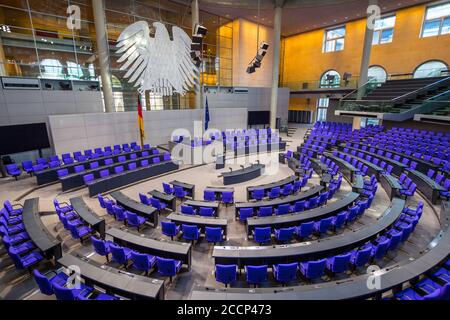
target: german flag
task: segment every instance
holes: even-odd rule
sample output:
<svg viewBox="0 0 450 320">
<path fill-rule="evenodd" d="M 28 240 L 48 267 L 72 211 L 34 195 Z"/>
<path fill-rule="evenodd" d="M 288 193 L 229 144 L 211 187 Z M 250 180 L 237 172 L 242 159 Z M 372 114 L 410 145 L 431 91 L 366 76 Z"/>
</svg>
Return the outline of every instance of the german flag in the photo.
<svg viewBox="0 0 450 320">
<path fill-rule="evenodd" d="M 143 147 L 145 138 L 145 132 L 143 116 L 142 109 L 141 100 L 139 95 L 138 98 L 138 109 L 137 107 L 138 113 L 138 122 L 139 126 L 140 136 L 141 147 Z"/>
</svg>

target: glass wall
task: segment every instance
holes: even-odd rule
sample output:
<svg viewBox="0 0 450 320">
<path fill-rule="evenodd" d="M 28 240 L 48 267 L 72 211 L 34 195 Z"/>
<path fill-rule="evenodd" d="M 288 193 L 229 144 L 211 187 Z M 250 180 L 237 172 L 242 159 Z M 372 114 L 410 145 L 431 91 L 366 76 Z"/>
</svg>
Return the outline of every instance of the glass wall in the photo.
<svg viewBox="0 0 450 320">
<path fill-rule="evenodd" d="M 36 77 L 57 79 L 100 80 L 96 43 L 96 37 L 91 0 L 0 0 L 0 76 Z M 115 46 L 118 37 L 124 28 L 136 21 L 147 21 L 149 25 L 156 21 L 164 22 L 170 33 L 173 25 L 182 27 L 191 36 L 191 25 L 190 6 L 176 3 L 166 0 L 105 0 L 105 10 L 110 57 L 114 102 L 117 111 L 128 111 L 137 109 L 137 89 L 133 87 L 123 77 L 125 73 L 121 71 Z M 207 27 L 208 33 L 204 41 L 202 53 L 204 63 L 201 70 L 201 80 L 203 85 L 223 86 L 232 86 L 232 21 L 204 12 L 200 12 L 200 23 Z M 143 106 L 148 110 L 194 108 L 196 94 L 192 91 L 183 96 L 176 94 L 168 98 L 148 93 L 142 98 Z M 80 28 L 71 30 L 67 25 L 67 8 L 71 5 L 80 6 L 81 20 Z"/>
<path fill-rule="evenodd" d="M 0 75 L 5 76 L 34 77 L 82 80 L 96 80 L 98 72 L 98 67 L 95 55 L 95 27 L 93 22 L 91 5 L 89 0 L 80 0 L 76 1 L 68 0 L 1 0 L 0 5 Z M 80 6 L 81 16 L 81 28 L 72 30 L 66 26 L 68 5 L 74 5 Z"/>
<path fill-rule="evenodd" d="M 130 85 L 124 77 L 125 72 L 119 70 L 121 64 L 116 61 L 121 57 L 116 52 L 116 41 L 122 31 L 129 25 L 136 21 L 146 21 L 150 26 L 154 22 L 159 21 L 164 23 L 170 34 L 173 25 L 182 27 L 187 34 L 191 35 L 192 23 L 189 6 L 162 0 L 109 0 L 105 2 L 107 30 L 111 62 L 111 73 L 118 81 L 117 85 L 113 86 L 113 91 L 116 108 L 122 108 L 126 111 L 137 109 L 137 90 Z M 203 40 L 202 56 L 203 62 L 201 69 L 201 80 L 203 85 L 224 86 L 232 86 L 232 24 L 230 20 L 204 12 L 200 12 L 200 23 L 208 29 L 207 35 Z M 169 97 L 165 97 L 147 92 L 143 98 L 143 106 L 148 110 L 177 109 L 193 108 L 195 104 L 195 93 L 193 89 L 184 96 L 177 94 Z"/>
</svg>

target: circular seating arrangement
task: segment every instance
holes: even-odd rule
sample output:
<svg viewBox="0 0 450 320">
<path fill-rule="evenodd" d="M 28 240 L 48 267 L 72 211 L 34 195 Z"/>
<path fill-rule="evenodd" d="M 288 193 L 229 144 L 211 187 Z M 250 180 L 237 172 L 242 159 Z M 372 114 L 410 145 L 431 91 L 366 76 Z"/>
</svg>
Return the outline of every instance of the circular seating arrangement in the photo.
<svg viewBox="0 0 450 320">
<path fill-rule="evenodd" d="M 81 197 L 65 202 L 54 199 L 53 205 L 62 227 L 56 227 L 58 240 L 45 229 L 39 215 L 39 199 L 27 199 L 23 207 L 5 200 L 0 219 L 2 241 L 17 269 L 29 269 L 42 294 L 66 300 L 164 299 L 165 277 L 172 283 L 181 274 L 189 275 L 201 262 L 210 267 L 213 278 L 194 288 L 191 299 L 251 299 L 255 293 L 263 299 L 328 299 L 371 298 L 418 300 L 449 298 L 449 231 L 450 205 L 447 200 L 449 151 L 440 147 L 450 136 L 392 129 L 387 131 L 380 125 L 353 131 L 348 124 L 318 122 L 305 136 L 303 144 L 280 155 L 283 165 L 292 172 L 284 179 L 274 179 L 269 183 L 249 186 L 245 183 L 247 201 L 238 201 L 242 187 L 208 187 L 203 190 L 201 200 L 195 197 L 195 184 L 174 180 L 155 185 L 150 181 L 154 191 L 135 193 L 135 200 L 118 191 L 95 196 L 104 212 L 94 213 Z M 431 214 L 435 200 L 441 202 L 440 229 L 435 238 L 429 240 L 433 245 L 419 244 L 425 248 L 411 260 L 404 257 L 425 214 Z M 76 260 L 81 264 L 81 289 L 72 289 L 67 286 L 68 269 L 58 271 L 52 275 L 43 273 L 42 262 L 48 259 L 57 261 L 66 268 Z M 227 132 L 222 137 L 228 148 L 246 147 L 251 139 L 249 131 L 240 134 Z M 435 181 L 444 190 L 438 189 L 437 198 L 427 198 L 429 184 L 416 184 L 414 179 L 426 180 L 422 175 Z M 146 287 L 146 293 L 138 291 L 137 286 L 123 287 L 118 279 L 126 276 L 134 273 L 139 284 Z M 375 273 L 365 269 L 380 270 L 381 287 L 371 290 L 364 285 Z M 410 155 L 402 148 L 391 149 L 382 143 L 397 142 L 396 134 L 404 140 L 403 147 L 421 150 Z M 72 240 L 79 240 L 83 250 L 67 251 L 76 244 Z M 98 162 L 90 162 L 90 171 L 102 168 Z M 193 253 L 203 255 L 202 261 L 193 261 Z M 94 255 L 84 256 L 85 248 L 92 248 Z M 57 174 L 65 178 L 68 169 L 62 168 Z M 89 285 L 103 271 L 105 276 Z M 258 142 L 264 134 L 255 130 Z M 401 255 L 400 262 L 394 263 L 392 259 Z M 407 163 L 415 158 L 417 165 Z M 115 174 L 121 174 L 120 170 L 115 166 Z M 194 146 L 203 142 L 193 140 Z M 222 138 L 214 135 L 214 141 Z"/>
</svg>

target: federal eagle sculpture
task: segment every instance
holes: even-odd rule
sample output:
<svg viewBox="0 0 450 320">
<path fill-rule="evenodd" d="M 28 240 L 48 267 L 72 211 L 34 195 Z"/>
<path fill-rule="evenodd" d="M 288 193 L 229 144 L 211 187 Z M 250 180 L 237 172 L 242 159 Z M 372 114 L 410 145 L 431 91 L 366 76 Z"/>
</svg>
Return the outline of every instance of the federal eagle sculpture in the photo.
<svg viewBox="0 0 450 320">
<path fill-rule="evenodd" d="M 167 29 L 163 23 L 155 22 L 151 25 L 155 28 L 155 35 L 151 38 L 149 25 L 144 21 L 138 21 L 125 28 L 117 40 L 118 54 L 122 54 L 117 63 L 125 62 L 120 68 L 120 70 L 126 70 L 125 78 L 136 87 L 139 86 L 138 91 L 142 94 L 147 91 L 164 96 L 169 96 L 174 93 L 178 93 L 184 95 L 189 89 L 195 85 L 196 73 L 196 67 L 192 62 L 190 54 L 192 41 L 188 35 L 180 28 L 176 26 L 172 27 L 173 40 L 171 40 Z"/>
</svg>

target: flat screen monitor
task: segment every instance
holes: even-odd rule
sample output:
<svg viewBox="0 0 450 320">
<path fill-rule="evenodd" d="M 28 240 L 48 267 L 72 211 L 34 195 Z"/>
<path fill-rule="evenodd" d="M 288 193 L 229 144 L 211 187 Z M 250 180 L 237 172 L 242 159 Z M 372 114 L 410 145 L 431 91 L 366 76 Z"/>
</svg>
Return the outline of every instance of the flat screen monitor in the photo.
<svg viewBox="0 0 450 320">
<path fill-rule="evenodd" d="M 10 154 L 40 149 L 49 148 L 50 144 L 46 124 L 44 123 L 34 123 L 32 124 L 14 125 L 4 126 L 0 126 L 0 155 Z"/>
<path fill-rule="evenodd" d="M 263 125 L 270 124 L 270 111 L 249 111 L 248 114 L 248 125 Z"/>
</svg>

